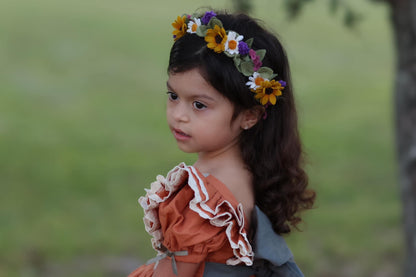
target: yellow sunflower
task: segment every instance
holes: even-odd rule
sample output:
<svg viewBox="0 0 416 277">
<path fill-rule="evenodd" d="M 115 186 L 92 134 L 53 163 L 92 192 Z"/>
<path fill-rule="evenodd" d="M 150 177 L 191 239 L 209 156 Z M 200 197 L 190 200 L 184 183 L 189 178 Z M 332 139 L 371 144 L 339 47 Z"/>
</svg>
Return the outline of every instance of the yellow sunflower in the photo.
<svg viewBox="0 0 416 277">
<path fill-rule="evenodd" d="M 178 16 L 176 20 L 172 24 L 172 26 L 176 29 L 172 32 L 175 41 L 181 37 L 186 33 L 187 29 L 187 24 L 185 23 L 186 17 L 187 16 L 181 16 L 183 17 Z"/>
<path fill-rule="evenodd" d="M 216 25 L 215 24 L 214 29 L 208 29 L 205 37 L 205 41 L 208 42 L 207 47 L 214 50 L 215 52 L 220 53 L 224 51 L 225 49 L 225 45 L 227 41 L 227 37 L 225 29 Z"/>
<path fill-rule="evenodd" d="M 276 104 L 277 96 L 278 96 L 282 95 L 282 91 L 284 88 L 281 84 L 280 82 L 273 80 L 270 81 L 266 80 L 262 81 L 260 85 L 254 92 L 256 93 L 255 98 L 259 100 L 262 105 L 266 105 L 268 103 L 275 105 Z"/>
</svg>

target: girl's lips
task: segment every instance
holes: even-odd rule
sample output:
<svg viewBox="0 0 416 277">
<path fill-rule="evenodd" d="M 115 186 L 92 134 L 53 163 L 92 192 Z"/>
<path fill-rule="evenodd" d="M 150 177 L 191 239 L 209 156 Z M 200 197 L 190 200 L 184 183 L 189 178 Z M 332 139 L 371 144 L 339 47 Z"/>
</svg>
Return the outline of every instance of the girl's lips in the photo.
<svg viewBox="0 0 416 277">
<path fill-rule="evenodd" d="M 178 129 L 173 129 L 172 131 L 175 138 L 175 139 L 183 141 L 188 139 L 192 136 L 190 136 Z"/>
</svg>

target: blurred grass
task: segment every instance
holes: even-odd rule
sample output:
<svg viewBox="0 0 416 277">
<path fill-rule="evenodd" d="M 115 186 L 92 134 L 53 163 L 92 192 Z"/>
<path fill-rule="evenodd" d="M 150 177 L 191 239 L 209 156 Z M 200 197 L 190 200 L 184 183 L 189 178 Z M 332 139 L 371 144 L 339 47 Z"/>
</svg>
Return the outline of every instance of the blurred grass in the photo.
<svg viewBox="0 0 416 277">
<path fill-rule="evenodd" d="M 139 262 L 153 256 L 149 236 L 145 233 L 137 200 L 157 174 L 164 173 L 180 161 L 191 163 L 194 157 L 178 151 L 165 125 L 164 110 L 167 55 L 171 44 L 170 24 L 177 15 L 208 5 L 221 8 L 230 8 L 230 1 L 199 1 L 181 0 L 169 5 L 159 0 L 146 3 L 131 0 L 101 1 L 3 0 L 0 12 L 0 182 L 0 276 L 33 276 L 33 253 L 45 264 L 62 263 L 83 256 L 136 256 Z M 295 233 L 287 238 L 300 266 L 307 276 L 378 276 L 382 273 L 399 274 L 403 253 L 400 206 L 395 176 L 392 109 L 393 47 L 386 7 L 361 1 L 350 2 L 366 17 L 356 30 L 348 30 L 342 25 L 340 16 L 331 17 L 325 2 L 308 5 L 299 20 L 289 21 L 275 0 L 255 1 L 253 14 L 279 33 L 291 61 L 300 117 L 301 131 L 308 156 L 308 170 L 312 187 L 318 191 L 317 208 L 305 214 L 304 232 Z M 94 272 L 78 273 L 72 276 L 103 276 L 98 267 Z"/>
</svg>

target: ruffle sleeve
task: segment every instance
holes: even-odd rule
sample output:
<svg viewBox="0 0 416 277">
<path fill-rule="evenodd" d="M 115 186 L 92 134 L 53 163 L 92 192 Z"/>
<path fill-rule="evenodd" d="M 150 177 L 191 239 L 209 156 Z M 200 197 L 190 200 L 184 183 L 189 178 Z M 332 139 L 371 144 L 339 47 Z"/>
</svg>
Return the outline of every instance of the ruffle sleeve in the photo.
<svg viewBox="0 0 416 277">
<path fill-rule="evenodd" d="M 166 177 L 158 176 L 156 180 L 146 192 L 146 196 L 140 198 L 139 202 L 144 210 L 144 222 L 146 230 L 152 237 L 152 247 L 161 254 L 161 246 L 167 248 L 170 252 L 187 251 L 187 255 L 175 257 L 177 261 L 198 263 L 205 260 L 217 252 L 226 256 L 225 262 L 229 265 L 236 265 L 242 263 L 249 266 L 253 264 L 253 253 L 252 248 L 248 240 L 244 224 L 244 215 L 242 205 L 225 197 L 212 183 L 216 180 L 204 176 L 195 168 L 181 163 L 169 172 Z"/>
</svg>

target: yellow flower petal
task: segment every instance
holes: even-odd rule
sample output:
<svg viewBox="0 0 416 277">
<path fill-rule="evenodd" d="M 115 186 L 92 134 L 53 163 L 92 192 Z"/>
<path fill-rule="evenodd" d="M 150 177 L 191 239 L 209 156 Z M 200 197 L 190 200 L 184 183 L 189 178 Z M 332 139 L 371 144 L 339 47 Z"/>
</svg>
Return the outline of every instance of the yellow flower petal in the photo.
<svg viewBox="0 0 416 277">
<path fill-rule="evenodd" d="M 225 44 L 227 41 L 227 36 L 224 28 L 222 28 L 215 24 L 214 29 L 208 29 L 205 37 L 205 41 L 208 42 L 207 47 L 214 50 L 215 52 L 220 53 L 224 51 L 225 49 Z"/>
<path fill-rule="evenodd" d="M 220 44 L 218 45 L 214 48 L 214 50 L 215 52 L 220 53 L 224 51 L 225 49 L 226 48 L 222 45 Z"/>
<path fill-rule="evenodd" d="M 181 37 L 186 33 L 187 27 L 186 22 L 185 24 L 186 16 L 181 16 L 183 17 L 178 16 L 176 20 L 172 24 L 172 26 L 176 29 L 171 33 L 174 35 L 174 39 L 175 41 Z"/>
<path fill-rule="evenodd" d="M 259 87 L 258 86 L 256 90 L 251 90 L 257 95 L 253 96 L 260 101 L 259 102 L 263 105 L 265 105 L 269 103 L 273 105 L 277 104 L 277 97 L 281 95 L 282 95 L 282 91 L 281 91 L 283 88 L 280 83 L 274 80 L 268 81 L 270 80 L 263 80 L 262 82 L 261 80 Z"/>
<path fill-rule="evenodd" d="M 265 94 L 257 93 L 256 92 L 255 99 L 259 99 L 263 97 L 264 95 Z"/>
<path fill-rule="evenodd" d="M 216 47 L 216 44 L 213 42 L 209 42 L 207 45 L 208 48 L 212 49 Z"/>
<path fill-rule="evenodd" d="M 277 104 L 276 103 L 276 96 L 274 94 L 270 94 L 272 95 L 269 95 L 269 102 L 273 105 Z"/>
<path fill-rule="evenodd" d="M 261 104 L 263 105 L 266 105 L 268 103 L 269 99 L 269 94 L 268 96 L 267 94 L 263 96 L 261 100 Z"/>
</svg>

